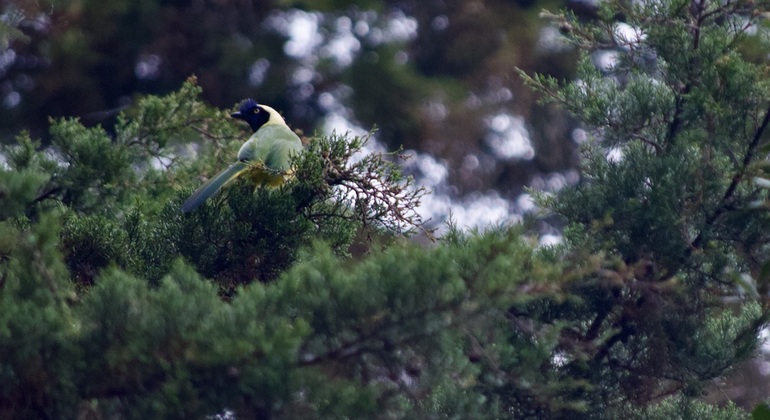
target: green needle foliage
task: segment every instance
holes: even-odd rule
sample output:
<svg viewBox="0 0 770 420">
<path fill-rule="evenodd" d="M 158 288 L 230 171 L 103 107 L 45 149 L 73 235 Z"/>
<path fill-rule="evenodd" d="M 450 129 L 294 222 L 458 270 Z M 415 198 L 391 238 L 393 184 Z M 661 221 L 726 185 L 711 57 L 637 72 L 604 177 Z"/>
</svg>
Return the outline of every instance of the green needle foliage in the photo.
<svg viewBox="0 0 770 420">
<path fill-rule="evenodd" d="M 425 229 L 416 211 L 424 191 L 402 175 L 390 154 L 359 155 L 367 139 L 340 134 L 309 138 L 305 153 L 295 157 L 296 179 L 276 190 L 258 189 L 239 180 L 190 214 L 181 214 L 180 203 L 205 179 L 230 163 L 247 133 L 221 111 L 202 104 L 193 79 L 167 97 L 147 97 L 121 115 L 113 133 L 72 120 L 51 121 L 52 144 L 45 148 L 25 134 L 3 151 L 7 163 L 0 177 L 0 418 L 201 418 L 231 415 L 241 418 L 747 418 L 748 412 L 735 406 L 716 407 L 700 399 L 709 381 L 726 374 L 757 348 L 757 331 L 769 317 L 761 299 L 767 293 L 769 228 L 767 164 L 770 94 L 763 58 L 768 55 L 757 2 L 658 1 L 650 4 L 605 3 L 597 21 L 585 24 L 568 15 L 554 17 L 583 54 L 578 82 L 565 84 L 543 76 L 523 77 L 549 101 L 559 103 L 580 118 L 593 139 L 586 147 L 582 183 L 553 196 L 540 196 L 540 205 L 565 219 L 565 243 L 557 248 L 538 248 L 519 226 L 472 233 L 451 232 L 430 248 L 402 239 L 405 234 Z M 620 61 L 612 68 L 597 70 L 590 57 L 614 49 Z M 641 35 L 630 40 L 619 35 L 616 19 L 621 18 Z"/>
<path fill-rule="evenodd" d="M 698 395 L 702 381 L 720 375 L 737 359 L 751 353 L 755 339 L 752 328 L 739 332 L 744 327 L 761 325 L 767 314 L 746 301 L 766 292 L 768 278 L 767 245 L 770 238 L 766 174 L 770 116 L 770 88 L 765 57 L 756 61 L 746 50 L 768 54 L 767 27 L 759 13 L 768 4 L 749 1 L 693 2 L 671 1 L 627 4 L 615 1 L 602 6 L 599 20 L 585 25 L 570 15 L 554 16 L 570 40 L 585 51 L 578 70 L 579 82 L 561 86 L 558 81 L 544 76 L 524 77 L 549 102 L 561 104 L 584 122 L 592 140 L 584 148 L 584 180 L 579 186 L 552 197 L 540 196 L 540 203 L 571 222 L 567 234 L 573 257 L 589 259 L 602 256 L 595 264 L 603 268 L 591 276 L 595 295 L 586 301 L 595 313 L 585 319 L 578 338 L 601 338 L 581 361 L 569 362 L 567 367 L 591 380 L 611 380 L 615 385 L 596 392 L 591 397 L 609 402 L 621 396 L 643 404 L 680 392 Z M 591 58 L 609 52 L 616 54 L 617 63 L 600 71 Z M 623 31 L 618 17 L 633 31 Z M 724 312 L 737 299 L 732 312 Z"/>
</svg>

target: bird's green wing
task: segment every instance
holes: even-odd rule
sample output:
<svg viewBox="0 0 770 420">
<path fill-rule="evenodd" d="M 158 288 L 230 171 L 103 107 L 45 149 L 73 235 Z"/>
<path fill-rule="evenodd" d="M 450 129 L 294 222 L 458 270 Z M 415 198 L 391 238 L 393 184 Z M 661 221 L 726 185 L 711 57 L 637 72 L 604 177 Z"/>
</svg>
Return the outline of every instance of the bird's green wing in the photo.
<svg viewBox="0 0 770 420">
<path fill-rule="evenodd" d="M 303 146 L 298 136 L 287 127 L 278 127 L 275 139 L 272 144 L 270 152 L 265 162 L 266 167 L 282 172 L 288 172 L 291 168 L 291 156 L 296 155 L 302 152 Z"/>
<path fill-rule="evenodd" d="M 270 171 L 281 173 L 285 173 L 291 169 L 291 161 L 290 157 L 301 152 L 303 148 L 302 144 L 298 136 L 285 125 L 281 124 L 271 124 L 261 127 L 252 137 L 253 141 L 250 148 L 248 148 L 248 154 L 244 153 L 245 160 L 260 162 Z"/>
<path fill-rule="evenodd" d="M 303 147 L 300 141 L 295 142 L 277 142 L 273 144 L 269 153 L 265 161 L 265 166 L 271 170 L 285 173 L 291 170 L 291 157 L 297 155 L 302 152 Z"/>
<path fill-rule="evenodd" d="M 226 184 L 239 176 L 250 167 L 247 163 L 239 161 L 231 165 L 226 169 L 209 180 L 195 191 L 185 202 L 181 208 L 182 212 L 187 213 L 195 209 L 206 200 Z"/>
</svg>

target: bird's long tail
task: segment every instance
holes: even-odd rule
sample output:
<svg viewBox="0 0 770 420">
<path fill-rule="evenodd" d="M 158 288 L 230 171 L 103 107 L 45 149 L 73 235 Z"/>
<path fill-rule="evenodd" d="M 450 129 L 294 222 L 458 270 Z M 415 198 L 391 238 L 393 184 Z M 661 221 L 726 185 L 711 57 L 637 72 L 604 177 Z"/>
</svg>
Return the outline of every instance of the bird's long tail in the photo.
<svg viewBox="0 0 770 420">
<path fill-rule="evenodd" d="M 239 176 L 250 167 L 246 162 L 236 162 L 209 180 L 195 191 L 185 202 L 181 208 L 182 212 L 187 213 L 195 209 L 207 199 L 225 185 Z"/>
</svg>

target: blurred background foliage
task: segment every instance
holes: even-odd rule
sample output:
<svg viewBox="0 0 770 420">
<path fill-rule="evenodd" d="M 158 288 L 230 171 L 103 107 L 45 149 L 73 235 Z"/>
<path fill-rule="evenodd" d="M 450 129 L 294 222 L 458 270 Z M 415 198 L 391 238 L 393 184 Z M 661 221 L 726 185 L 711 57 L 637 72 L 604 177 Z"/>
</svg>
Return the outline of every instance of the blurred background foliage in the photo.
<svg viewBox="0 0 770 420">
<path fill-rule="evenodd" d="M 178 89 L 185 78 L 196 74 L 206 102 L 225 109 L 249 95 L 282 111 L 292 126 L 310 134 L 316 130 L 378 127 L 377 139 L 392 151 L 400 146 L 432 156 L 445 169 L 440 188 L 453 198 L 467 196 L 475 191 L 492 192 L 513 203 L 525 186 L 556 189 L 575 180 L 575 144 L 571 137 L 574 126 L 563 112 L 539 105 L 514 74 L 514 67 L 569 79 L 574 72 L 576 51 L 559 41 L 556 29 L 544 26 L 537 13 L 543 8 L 558 9 L 566 4 L 552 0 L 486 1 L 433 0 L 427 1 L 208 1 L 118 0 L 107 2 L 88 0 L 15 0 L 3 5 L 0 64 L 0 139 L 7 144 L 20 129 L 28 129 L 33 138 L 47 137 L 48 117 L 78 116 L 87 124 L 113 125 L 115 115 L 143 94 L 164 94 Z M 414 171 L 431 172 L 431 165 L 417 163 Z"/>
</svg>

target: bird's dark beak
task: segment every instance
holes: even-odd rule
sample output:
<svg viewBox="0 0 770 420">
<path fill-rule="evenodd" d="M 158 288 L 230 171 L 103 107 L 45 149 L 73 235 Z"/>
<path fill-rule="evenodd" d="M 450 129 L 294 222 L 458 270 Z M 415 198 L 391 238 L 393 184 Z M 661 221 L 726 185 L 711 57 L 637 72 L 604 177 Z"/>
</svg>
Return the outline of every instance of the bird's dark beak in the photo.
<svg viewBox="0 0 770 420">
<path fill-rule="evenodd" d="M 233 118 L 242 119 L 244 119 L 243 113 L 242 115 L 240 111 L 237 111 L 231 114 L 232 119 Z"/>
</svg>

